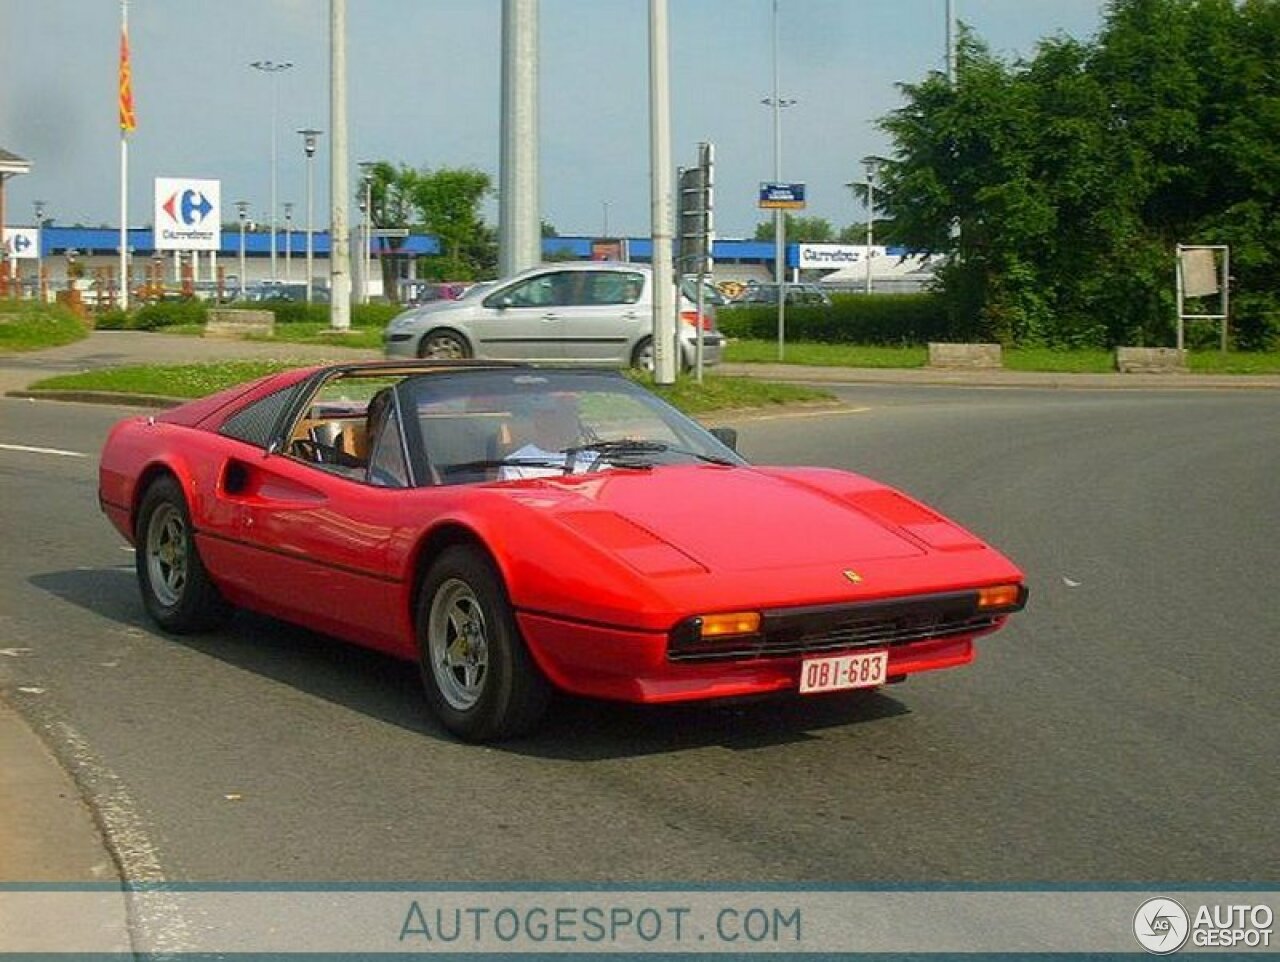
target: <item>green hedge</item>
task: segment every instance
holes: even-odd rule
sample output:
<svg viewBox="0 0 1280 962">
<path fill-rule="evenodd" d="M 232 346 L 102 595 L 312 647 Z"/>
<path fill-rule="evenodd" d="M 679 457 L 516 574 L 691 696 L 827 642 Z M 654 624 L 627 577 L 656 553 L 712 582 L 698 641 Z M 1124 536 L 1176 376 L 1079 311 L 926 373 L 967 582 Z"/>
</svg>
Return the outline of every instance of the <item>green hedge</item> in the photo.
<svg viewBox="0 0 1280 962">
<path fill-rule="evenodd" d="M 913 345 L 948 339 L 949 325 L 945 303 L 938 294 L 835 295 L 832 305 L 788 305 L 785 314 L 787 337 L 798 341 L 887 345 Z M 777 336 L 777 305 L 744 305 L 719 308 L 717 317 L 720 330 L 729 337 L 767 340 Z"/>
</svg>

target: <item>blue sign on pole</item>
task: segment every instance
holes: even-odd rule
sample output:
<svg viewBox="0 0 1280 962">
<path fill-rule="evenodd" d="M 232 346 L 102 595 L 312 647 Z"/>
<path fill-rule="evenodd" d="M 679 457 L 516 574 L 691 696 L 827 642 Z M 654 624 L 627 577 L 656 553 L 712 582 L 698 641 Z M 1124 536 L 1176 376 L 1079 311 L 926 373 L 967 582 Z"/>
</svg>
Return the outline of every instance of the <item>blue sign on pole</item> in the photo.
<svg viewBox="0 0 1280 962">
<path fill-rule="evenodd" d="M 773 183 L 763 182 L 760 186 L 758 207 L 762 209 L 775 209 L 796 210 L 805 208 L 805 183 Z"/>
</svg>

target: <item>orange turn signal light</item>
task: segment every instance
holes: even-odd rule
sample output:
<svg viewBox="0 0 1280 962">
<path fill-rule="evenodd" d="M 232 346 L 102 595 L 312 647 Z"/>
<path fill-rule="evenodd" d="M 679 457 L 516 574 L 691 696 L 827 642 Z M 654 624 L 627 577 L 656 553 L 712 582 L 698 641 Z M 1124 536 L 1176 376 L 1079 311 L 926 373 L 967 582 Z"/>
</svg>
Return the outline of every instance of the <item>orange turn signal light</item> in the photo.
<svg viewBox="0 0 1280 962">
<path fill-rule="evenodd" d="M 722 614 L 705 615 L 700 618 L 700 634 L 703 639 L 756 633 L 760 628 L 761 616 L 756 612 L 738 612 Z"/>
<path fill-rule="evenodd" d="M 1020 604 L 1022 590 L 1021 586 L 1014 584 L 985 587 L 978 589 L 978 609 L 985 610 L 1011 608 L 1015 608 Z"/>
</svg>

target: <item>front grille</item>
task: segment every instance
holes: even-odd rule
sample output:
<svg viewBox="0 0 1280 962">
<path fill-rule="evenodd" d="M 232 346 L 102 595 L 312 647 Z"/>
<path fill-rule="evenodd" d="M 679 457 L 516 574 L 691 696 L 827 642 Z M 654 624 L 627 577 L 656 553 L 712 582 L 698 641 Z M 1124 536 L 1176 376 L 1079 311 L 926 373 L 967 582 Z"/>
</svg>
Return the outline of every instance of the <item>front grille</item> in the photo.
<svg viewBox="0 0 1280 962">
<path fill-rule="evenodd" d="M 995 615 L 978 611 L 976 592 L 961 592 L 872 603 L 765 611 L 758 634 L 717 639 L 701 639 L 696 618 L 681 624 L 670 634 L 667 658 L 674 661 L 723 659 L 766 658 L 874 647 L 889 648 L 913 642 L 976 634 L 995 628 L 1003 614 Z"/>
</svg>

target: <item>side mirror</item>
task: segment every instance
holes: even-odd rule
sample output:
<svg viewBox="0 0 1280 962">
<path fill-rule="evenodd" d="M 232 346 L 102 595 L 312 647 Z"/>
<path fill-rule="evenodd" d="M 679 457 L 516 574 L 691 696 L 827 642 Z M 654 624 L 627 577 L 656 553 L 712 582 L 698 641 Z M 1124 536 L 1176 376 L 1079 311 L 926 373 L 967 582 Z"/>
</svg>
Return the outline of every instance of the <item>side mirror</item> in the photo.
<svg viewBox="0 0 1280 962">
<path fill-rule="evenodd" d="M 737 429 L 729 427 L 712 427 L 710 432 L 714 437 L 731 450 L 737 452 L 738 434 Z"/>
</svg>

